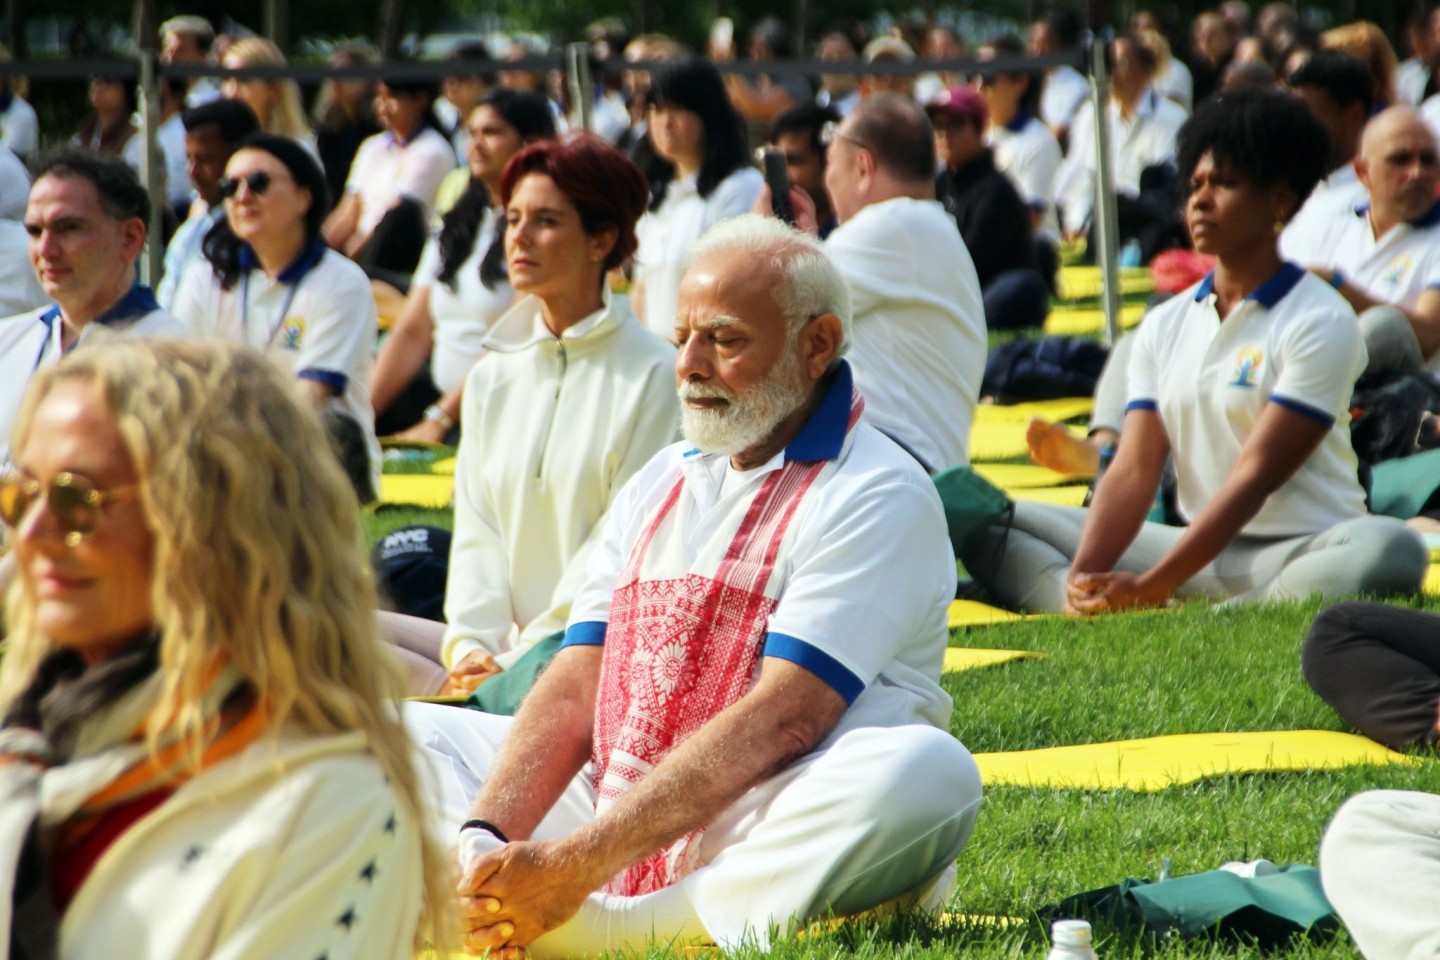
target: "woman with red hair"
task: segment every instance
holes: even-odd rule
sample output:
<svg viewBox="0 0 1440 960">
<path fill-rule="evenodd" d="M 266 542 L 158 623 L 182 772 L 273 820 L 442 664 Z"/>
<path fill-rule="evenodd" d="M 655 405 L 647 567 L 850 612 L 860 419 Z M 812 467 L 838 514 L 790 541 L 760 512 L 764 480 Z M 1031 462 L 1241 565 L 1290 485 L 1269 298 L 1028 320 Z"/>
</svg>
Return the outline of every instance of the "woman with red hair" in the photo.
<svg viewBox="0 0 1440 960">
<path fill-rule="evenodd" d="M 487 359 L 473 368 L 466 383 L 456 478 L 455 520 L 445 604 L 446 627 L 406 618 L 392 623 L 408 656 L 416 693 L 462 693 L 515 662 L 540 640 L 564 630 L 572 597 L 581 584 L 590 545 L 613 497 L 631 474 L 676 437 L 675 348 L 645 329 L 605 284 L 606 273 L 628 261 L 636 249 L 635 224 L 647 205 L 648 185 L 637 166 L 599 137 L 583 134 L 533 144 L 513 156 L 502 175 L 500 194 L 506 223 L 504 246 L 510 281 L 521 298 L 495 322 L 486 339 Z"/>
</svg>

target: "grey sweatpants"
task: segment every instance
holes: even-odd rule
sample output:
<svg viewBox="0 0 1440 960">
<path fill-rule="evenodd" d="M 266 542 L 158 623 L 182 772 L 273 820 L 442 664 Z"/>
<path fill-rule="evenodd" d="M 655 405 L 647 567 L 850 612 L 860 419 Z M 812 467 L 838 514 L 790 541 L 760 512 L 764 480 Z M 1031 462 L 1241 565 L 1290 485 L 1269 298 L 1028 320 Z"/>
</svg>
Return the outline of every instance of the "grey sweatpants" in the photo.
<svg viewBox="0 0 1440 960">
<path fill-rule="evenodd" d="M 1304 597 L 1311 595 L 1340 596 L 1361 592 L 1382 595 L 1414 594 L 1418 589 L 1428 567 L 1428 553 L 1418 535 L 1394 518 L 1368 515 L 1345 521 L 1317 534 L 1288 538 L 1239 537 L 1177 591 L 1177 596 L 1256 602 Z M 1019 501 L 1010 529 L 999 523 L 974 540 L 961 557 L 969 574 L 1014 609 L 1039 613 L 1063 612 L 1066 601 L 1065 584 L 1089 512 L 1083 509 Z M 1185 529 L 1146 522 L 1114 570 L 1137 574 L 1152 568 L 1183 536 Z"/>
<path fill-rule="evenodd" d="M 1341 807 L 1326 832 L 1320 848 L 1321 877 L 1325 893 L 1367 960 L 1418 960 L 1440 956 L 1440 796 L 1407 791 L 1379 790 L 1354 795 Z"/>
</svg>

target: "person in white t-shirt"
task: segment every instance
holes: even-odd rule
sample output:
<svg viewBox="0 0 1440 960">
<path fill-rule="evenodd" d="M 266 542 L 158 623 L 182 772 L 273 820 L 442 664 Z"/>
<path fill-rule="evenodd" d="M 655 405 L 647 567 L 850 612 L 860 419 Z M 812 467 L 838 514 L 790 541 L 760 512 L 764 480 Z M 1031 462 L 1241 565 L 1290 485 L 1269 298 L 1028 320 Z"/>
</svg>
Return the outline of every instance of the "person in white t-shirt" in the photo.
<svg viewBox="0 0 1440 960">
<path fill-rule="evenodd" d="M 1288 261 L 1310 264 L 1323 261 L 1322 239 L 1337 217 L 1351 214 L 1367 200 L 1367 189 L 1358 176 L 1355 165 L 1363 132 L 1372 112 L 1373 82 L 1368 68 L 1358 57 L 1340 51 L 1320 50 L 1311 55 L 1290 77 L 1289 87 L 1307 103 L 1329 131 L 1333 149 L 1332 168 L 1281 233 L 1281 251 Z"/>
<path fill-rule="evenodd" d="M 650 209 L 638 226 L 639 248 L 635 257 L 633 300 L 637 316 L 653 331 L 666 338 L 672 336 L 682 262 L 690 245 L 715 223 L 751 210 L 764 180 L 752 164 L 741 119 L 731 104 L 719 74 L 710 63 L 693 58 L 664 65 L 652 74 L 649 91 L 648 136 L 658 158 L 670 168 L 653 181 Z"/>
<path fill-rule="evenodd" d="M 555 136 L 555 127 L 547 99 L 537 93 L 498 88 L 485 94 L 467 117 L 468 185 L 442 219 L 440 233 L 427 244 L 408 291 L 405 307 L 376 359 L 371 388 L 379 434 L 399 433 L 404 439 L 441 442 L 454 435 L 460 416 L 465 381 L 470 369 L 484 353 L 483 340 L 493 323 L 515 299 L 504 270 L 501 210 L 498 203 L 501 177 L 508 160 L 526 144 Z"/>
<path fill-rule="evenodd" d="M 29 88 L 25 77 L 7 77 L 0 80 L 0 145 L 8 148 L 23 160 L 28 158 L 37 150 L 39 143 L 39 125 L 35 108 L 24 98 Z M 0 62 L 12 61 L 10 51 L 0 43 Z"/>
<path fill-rule="evenodd" d="M 987 354 L 985 313 L 977 273 L 954 220 L 935 198 L 936 145 L 933 127 L 922 106 L 900 94 L 880 94 L 865 100 L 835 129 L 828 149 L 825 184 L 840 224 L 825 240 L 825 250 L 845 279 L 854 307 L 854 348 L 851 358 L 858 386 L 867 399 L 866 418 L 932 472 L 968 462 L 969 433 Z M 814 233 L 813 205 L 802 191 L 791 189 L 800 225 Z M 769 210 L 768 188 L 757 206 Z"/>
<path fill-rule="evenodd" d="M 385 129 L 361 143 L 351 167 L 345 192 L 324 224 L 325 241 L 369 269 L 409 276 L 416 267 L 428 235 L 432 207 L 442 180 L 457 166 L 454 150 L 432 109 L 438 86 L 432 81 L 392 77 L 379 85 L 375 101 L 376 117 Z"/>
<path fill-rule="evenodd" d="M 1370 354 L 1369 369 L 1440 370 L 1440 201 L 1435 200 L 1440 171 L 1436 137 L 1413 106 L 1403 105 L 1387 108 L 1366 126 L 1355 168 L 1369 195 L 1369 204 L 1336 213 L 1322 231 L 1307 266 L 1341 292 L 1359 314 Z"/>
<path fill-rule="evenodd" d="M 994 155 L 995 166 L 1009 177 L 1032 213 L 1031 229 L 1051 245 L 1058 242 L 1060 231 L 1054 200 L 1055 182 L 1062 160 L 1059 143 L 1039 115 L 1043 75 L 1023 71 L 983 71 L 975 75 L 973 84 L 985 101 L 988 113 L 988 126 L 984 136 Z M 1018 37 L 1006 33 L 992 39 L 976 51 L 978 60 L 991 60 L 997 57 L 1022 57 L 1026 51 Z"/>
<path fill-rule="evenodd" d="M 1327 136 L 1303 102 L 1274 91 L 1239 91 L 1205 102 L 1180 133 L 1179 169 L 1190 190 L 1184 213 L 1196 251 L 1217 257 L 1216 270 L 1202 282 L 1150 311 L 1136 336 L 1129 367 L 1129 401 L 1115 461 L 1101 479 L 1089 510 L 1017 503 L 1012 527 L 994 526 L 960 552 L 968 571 L 1009 605 L 1032 611 L 1097 614 L 1134 607 L 1165 605 L 1173 596 L 1256 601 L 1362 592 L 1397 595 L 1417 592 L 1429 559 L 1421 540 L 1395 518 L 1368 515 L 1349 434 L 1349 396 L 1366 358 L 1359 326 L 1344 299 L 1319 279 L 1280 257 L 1276 227 L 1292 215 L 1325 170 Z M 1184 529 L 1145 522 L 1168 455 L 1173 455 L 1180 513 L 1190 522 Z"/>
<path fill-rule="evenodd" d="M 329 205 L 323 172 L 314 157 L 291 138 L 259 133 L 243 141 L 228 162 L 220 187 L 227 217 L 205 237 L 204 259 L 191 265 L 177 292 L 173 311 L 199 335 L 242 342 L 266 352 L 297 378 L 299 390 L 326 419 L 327 425 L 340 441 L 342 457 L 362 502 L 375 499 L 381 464 L 368 388 L 370 361 L 377 333 L 377 314 L 369 282 L 360 267 L 324 245 L 319 229 Z"/>
</svg>

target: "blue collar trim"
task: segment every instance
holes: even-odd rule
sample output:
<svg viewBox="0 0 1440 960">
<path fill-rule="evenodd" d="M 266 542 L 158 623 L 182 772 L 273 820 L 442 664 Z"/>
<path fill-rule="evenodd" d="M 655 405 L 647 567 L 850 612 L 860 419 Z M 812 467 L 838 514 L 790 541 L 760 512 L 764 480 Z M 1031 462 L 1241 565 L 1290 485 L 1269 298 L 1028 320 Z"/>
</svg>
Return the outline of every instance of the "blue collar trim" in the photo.
<svg viewBox="0 0 1440 960">
<path fill-rule="evenodd" d="M 1026 127 L 1032 117 L 1027 111 L 1021 110 L 1004 125 L 1008 130 L 1018 133 L 1022 131 Z"/>
<path fill-rule="evenodd" d="M 823 388 L 826 392 L 819 405 L 785 449 L 786 461 L 815 462 L 837 459 L 841 453 L 848 429 L 853 395 L 853 377 L 849 363 L 843 359 L 830 376 L 828 385 Z"/>
<path fill-rule="evenodd" d="M 313 269 L 317 266 L 328 249 L 322 240 L 318 238 L 312 240 L 296 259 L 277 275 L 276 281 L 289 285 L 296 285 Z M 245 270 L 259 269 L 261 265 L 256 255 L 250 245 L 241 243 L 239 254 L 240 266 Z"/>
<path fill-rule="evenodd" d="M 160 308 L 153 292 L 149 287 L 136 283 L 130 289 L 125 296 L 108 310 L 94 318 L 94 322 L 104 325 L 123 324 L 135 320 Z"/>
<path fill-rule="evenodd" d="M 1294 287 L 1307 272 L 1293 263 L 1285 262 L 1273 275 L 1258 287 L 1246 295 L 1245 299 L 1254 301 L 1269 310 L 1274 308 Z M 1214 279 L 1213 270 L 1201 281 L 1194 299 L 1197 303 L 1204 300 L 1213 293 Z"/>
</svg>

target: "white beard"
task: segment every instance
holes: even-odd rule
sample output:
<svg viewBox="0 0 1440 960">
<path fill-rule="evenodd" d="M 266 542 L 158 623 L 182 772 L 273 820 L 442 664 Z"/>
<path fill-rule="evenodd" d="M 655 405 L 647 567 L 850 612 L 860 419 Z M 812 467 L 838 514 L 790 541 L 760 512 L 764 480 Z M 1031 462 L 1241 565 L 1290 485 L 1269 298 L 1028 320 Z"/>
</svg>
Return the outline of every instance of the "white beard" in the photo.
<svg viewBox="0 0 1440 960">
<path fill-rule="evenodd" d="M 799 357 L 788 349 L 784 358 L 762 382 L 741 395 L 719 386 L 687 382 L 681 384 L 677 391 L 681 402 L 682 432 L 686 440 L 706 452 L 733 456 L 755 447 L 769 438 L 781 422 L 809 399 L 812 386 L 801 381 Z M 697 408 L 687 404 L 687 399 L 718 398 L 728 401 L 728 405 L 712 408 Z"/>
</svg>

